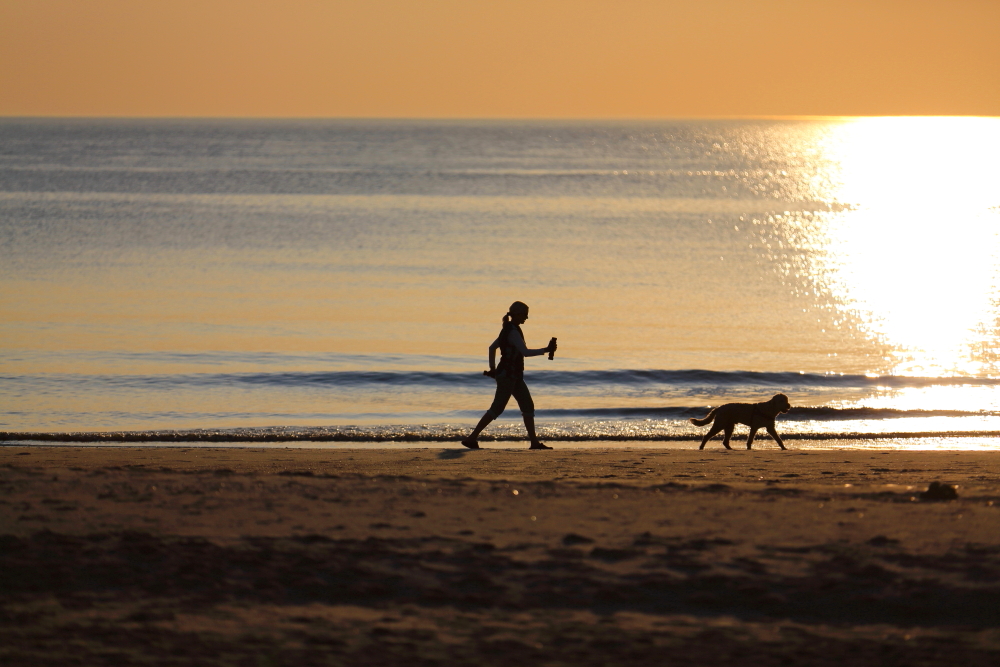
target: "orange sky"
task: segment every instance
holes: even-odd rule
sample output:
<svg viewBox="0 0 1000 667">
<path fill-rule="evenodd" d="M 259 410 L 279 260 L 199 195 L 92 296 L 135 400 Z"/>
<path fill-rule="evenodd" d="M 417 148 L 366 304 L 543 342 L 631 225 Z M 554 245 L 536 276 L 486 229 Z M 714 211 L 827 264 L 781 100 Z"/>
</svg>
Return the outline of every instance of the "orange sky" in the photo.
<svg viewBox="0 0 1000 667">
<path fill-rule="evenodd" d="M 28 0 L 0 0 L 0 115 L 614 118 L 782 115 L 1000 115 L 1000 0 Z"/>
</svg>

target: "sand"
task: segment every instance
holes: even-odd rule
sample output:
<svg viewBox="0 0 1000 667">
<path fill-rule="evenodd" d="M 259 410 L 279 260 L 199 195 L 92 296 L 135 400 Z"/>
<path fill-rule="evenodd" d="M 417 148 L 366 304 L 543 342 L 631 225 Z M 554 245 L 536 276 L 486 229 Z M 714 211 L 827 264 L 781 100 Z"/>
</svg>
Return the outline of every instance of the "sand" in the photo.
<svg viewBox="0 0 1000 667">
<path fill-rule="evenodd" d="M 298 665 L 493 664 L 1000 665 L 1000 453 L 809 450 L 559 449 L 543 453 L 497 446 L 474 452 L 443 445 L 424 449 L 337 449 L 0 446 L 0 665 Z M 920 496 L 934 480 L 957 487 L 958 499 L 932 502 Z"/>
</svg>

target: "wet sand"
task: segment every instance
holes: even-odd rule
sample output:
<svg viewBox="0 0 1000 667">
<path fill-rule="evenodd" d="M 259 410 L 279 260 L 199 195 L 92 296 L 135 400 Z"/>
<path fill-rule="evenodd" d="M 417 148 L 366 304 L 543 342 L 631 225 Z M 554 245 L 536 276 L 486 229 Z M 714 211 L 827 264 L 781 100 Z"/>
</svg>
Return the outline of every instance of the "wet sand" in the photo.
<svg viewBox="0 0 1000 667">
<path fill-rule="evenodd" d="M 331 449 L 0 446 L 0 663 L 7 665 L 167 665 L 622 664 L 863 665 L 1000 665 L 1000 452 L 774 450 L 765 442 L 760 450 L 564 449 L 542 452 L 495 447 L 473 452 L 445 445 L 423 449 Z M 934 480 L 958 487 L 956 500 L 933 501 L 920 496 Z"/>
</svg>

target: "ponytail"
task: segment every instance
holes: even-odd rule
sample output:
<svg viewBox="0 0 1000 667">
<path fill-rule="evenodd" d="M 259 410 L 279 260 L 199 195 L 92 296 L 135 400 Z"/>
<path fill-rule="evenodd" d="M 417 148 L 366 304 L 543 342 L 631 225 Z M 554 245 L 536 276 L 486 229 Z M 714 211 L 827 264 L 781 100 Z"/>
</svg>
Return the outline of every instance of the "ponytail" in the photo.
<svg viewBox="0 0 1000 667">
<path fill-rule="evenodd" d="M 528 307 L 524 302 L 516 301 L 511 305 L 503 319 L 504 326 L 510 325 L 511 317 L 515 314 L 523 314 L 527 317 Z"/>
</svg>

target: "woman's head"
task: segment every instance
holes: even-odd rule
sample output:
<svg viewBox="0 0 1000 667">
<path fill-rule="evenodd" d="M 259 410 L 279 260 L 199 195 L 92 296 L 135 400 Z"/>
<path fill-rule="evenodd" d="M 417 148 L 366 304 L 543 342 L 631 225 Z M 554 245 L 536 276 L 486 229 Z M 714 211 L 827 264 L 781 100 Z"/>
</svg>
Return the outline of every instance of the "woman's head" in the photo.
<svg viewBox="0 0 1000 667">
<path fill-rule="evenodd" d="M 504 319 L 505 322 L 512 321 L 516 324 L 520 324 L 527 320 L 529 308 L 525 303 L 516 300 L 509 308 L 508 312 Z"/>
</svg>

